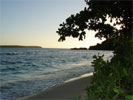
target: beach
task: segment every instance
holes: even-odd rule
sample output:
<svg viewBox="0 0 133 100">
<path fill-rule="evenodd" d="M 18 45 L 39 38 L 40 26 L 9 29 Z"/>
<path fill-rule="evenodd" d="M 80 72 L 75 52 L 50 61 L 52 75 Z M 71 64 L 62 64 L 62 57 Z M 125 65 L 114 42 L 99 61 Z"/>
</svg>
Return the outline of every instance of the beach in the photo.
<svg viewBox="0 0 133 100">
<path fill-rule="evenodd" d="M 74 82 L 72 86 L 70 85 L 66 85 L 67 88 L 63 89 L 63 93 L 58 93 L 62 95 L 60 96 L 67 95 L 65 96 L 72 94 L 72 97 L 69 98 L 73 98 L 81 95 L 80 94 L 74 91 L 82 91 L 80 90 L 72 89 L 75 88 L 80 89 L 79 85 L 88 83 L 87 84 L 88 86 L 89 82 L 77 82 L 77 80 L 81 79 L 87 76 L 86 74 L 84 77 L 84 74 L 93 72 L 94 71 L 93 67 L 91 67 L 92 58 L 94 54 L 98 54 L 98 53 L 106 55 L 104 57 L 105 59 L 109 59 L 111 57 L 112 53 L 111 51 L 90 51 L 86 50 L 86 51 L 82 50 L 78 51 L 72 50 L 58 49 L 54 49 L 34 48 L 36 49 L 30 48 L 2 48 L 1 50 L 0 57 L 2 57 L 2 59 L 0 62 L 1 63 L 0 72 L 1 77 L 0 78 L 1 82 L 0 91 L 0 100 L 15 100 L 22 97 L 29 96 L 37 95 L 39 92 L 48 90 L 54 87 L 54 88 L 64 84 L 71 84 L 71 82 Z M 51 96 L 53 92 L 48 92 Z M 84 86 L 83 89 L 87 87 L 84 84 Z M 58 95 L 54 93 L 56 96 Z M 73 94 L 71 92 L 72 90 Z M 67 90 L 69 89 L 70 91 Z"/>
<path fill-rule="evenodd" d="M 94 73 L 88 73 L 90 74 L 86 74 L 79 76 L 81 77 L 73 78 L 64 82 L 65 83 L 58 86 L 56 86 L 45 91 L 35 94 L 34 94 L 30 96 L 25 97 L 17 99 L 18 100 L 73 100 L 75 98 L 79 98 L 80 96 L 81 100 L 82 100 L 86 98 L 87 98 L 87 94 L 85 89 L 88 87 L 91 80 L 92 74 Z"/>
</svg>

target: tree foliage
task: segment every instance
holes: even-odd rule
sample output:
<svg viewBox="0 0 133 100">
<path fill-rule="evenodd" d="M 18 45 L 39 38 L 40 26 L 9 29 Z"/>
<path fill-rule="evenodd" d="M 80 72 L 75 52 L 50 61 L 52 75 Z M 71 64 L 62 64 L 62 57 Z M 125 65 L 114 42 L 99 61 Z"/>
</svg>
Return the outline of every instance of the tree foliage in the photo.
<svg viewBox="0 0 133 100">
<path fill-rule="evenodd" d="M 126 1 L 120 0 L 105 0 L 101 1 L 93 0 L 85 0 L 85 1 L 88 6 L 78 13 L 67 18 L 66 21 L 61 24 L 60 23 L 60 27 L 57 32 L 60 36 L 59 41 L 63 41 L 68 37 L 72 36 L 73 38 L 77 38 L 82 41 L 85 37 L 87 29 L 88 30 L 92 30 L 96 31 L 96 35 L 94 35 L 100 39 L 105 38 L 106 38 L 107 42 L 103 42 L 108 45 L 108 42 L 113 44 L 114 46 L 114 55 L 110 61 L 104 61 L 103 56 L 97 55 L 99 56 L 94 56 L 94 61 L 93 59 L 92 65 L 94 68 L 94 74 L 91 82 L 90 87 L 87 88 L 88 94 L 88 98 L 93 100 L 97 99 L 104 100 L 132 100 L 133 98 L 133 93 L 132 89 L 133 83 L 133 74 L 132 69 L 133 71 L 132 56 L 133 47 L 132 28 L 133 30 L 132 23 L 133 19 L 132 12 L 132 0 L 124 0 Z M 116 26 L 117 26 L 117 24 L 121 26 L 119 30 Z"/>
<path fill-rule="evenodd" d="M 115 49 L 114 53 L 114 57 L 109 61 L 104 61 L 103 56 L 98 55 L 98 56 L 95 55 L 93 60 L 92 65 L 94 68 L 94 74 L 92 78 L 91 84 L 90 85 L 88 89 L 87 87 L 88 95 L 88 100 L 92 100 L 99 99 L 99 98 L 102 100 L 132 100 L 133 98 L 133 89 L 132 91 L 133 83 L 133 79 L 132 74 L 133 76 L 132 55 L 132 49 L 131 49 L 133 42 L 132 40 L 127 41 L 126 39 L 125 41 L 121 41 L 121 42 L 117 48 Z M 132 99 L 127 99 L 125 98 L 129 97 Z"/>
<path fill-rule="evenodd" d="M 66 37 L 72 36 L 74 38 L 79 38 L 79 40 L 83 40 L 85 38 L 86 30 L 93 30 L 97 32 L 95 36 L 101 39 L 103 37 L 107 39 L 112 38 L 114 38 L 122 36 L 129 38 L 131 37 L 132 21 L 132 1 L 128 1 L 110 0 L 102 0 L 104 1 L 98 0 L 85 0 L 85 1 L 88 6 L 89 7 L 85 7 L 84 10 L 81 11 L 75 15 L 71 15 L 70 17 L 66 19 L 66 21 L 61 24 L 60 23 L 60 27 L 57 32 L 60 36 L 59 41 L 63 41 L 67 38 Z M 114 20 L 115 20 L 114 25 L 112 25 L 108 23 L 106 23 L 109 18 L 110 22 L 110 23 Z M 115 26 L 117 25 L 121 25 L 121 30 L 118 30 Z"/>
<path fill-rule="evenodd" d="M 97 43 L 96 45 L 92 46 L 89 47 L 89 50 L 115 50 L 113 49 L 117 46 L 113 44 L 112 44 L 114 40 L 115 39 L 110 39 L 103 41 L 101 44 Z"/>
</svg>

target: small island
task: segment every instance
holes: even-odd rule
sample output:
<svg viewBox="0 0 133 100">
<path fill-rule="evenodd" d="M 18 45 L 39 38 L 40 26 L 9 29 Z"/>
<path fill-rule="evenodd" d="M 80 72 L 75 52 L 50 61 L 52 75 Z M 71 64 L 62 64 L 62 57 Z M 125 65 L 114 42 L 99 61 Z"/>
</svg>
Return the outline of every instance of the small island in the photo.
<svg viewBox="0 0 133 100">
<path fill-rule="evenodd" d="M 0 48 L 43 48 L 40 46 L 27 46 L 15 45 L 0 45 Z"/>
<path fill-rule="evenodd" d="M 71 50 L 89 50 L 86 48 L 71 48 Z"/>
</svg>

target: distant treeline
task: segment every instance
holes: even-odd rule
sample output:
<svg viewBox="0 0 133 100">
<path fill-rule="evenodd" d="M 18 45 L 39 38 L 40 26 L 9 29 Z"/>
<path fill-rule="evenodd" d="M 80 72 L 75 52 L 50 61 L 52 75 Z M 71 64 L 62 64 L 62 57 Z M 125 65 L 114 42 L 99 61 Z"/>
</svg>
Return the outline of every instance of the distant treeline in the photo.
<svg viewBox="0 0 133 100">
<path fill-rule="evenodd" d="M 14 45 L 0 45 L 0 48 L 43 48 L 40 46 L 26 46 Z"/>
<path fill-rule="evenodd" d="M 95 44 L 97 45 L 91 46 L 88 48 L 71 48 L 71 50 L 114 50 L 115 46 L 114 44 L 113 46 L 114 39 L 110 39 L 103 41 L 100 45 L 99 43 Z"/>
<path fill-rule="evenodd" d="M 89 50 L 114 50 L 115 46 L 114 44 L 113 46 L 114 42 L 113 44 L 114 40 L 115 39 L 110 39 L 103 41 L 101 44 L 97 43 L 97 45 L 91 46 L 90 46 Z"/>
<path fill-rule="evenodd" d="M 71 48 L 71 50 L 87 50 L 87 48 Z"/>
</svg>

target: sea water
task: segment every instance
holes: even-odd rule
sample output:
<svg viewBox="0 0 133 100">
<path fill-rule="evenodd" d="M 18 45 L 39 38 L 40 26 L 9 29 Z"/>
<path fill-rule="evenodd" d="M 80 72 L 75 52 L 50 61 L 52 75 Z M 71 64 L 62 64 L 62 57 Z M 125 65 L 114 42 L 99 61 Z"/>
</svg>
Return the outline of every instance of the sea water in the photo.
<svg viewBox="0 0 133 100">
<path fill-rule="evenodd" d="M 36 48 L 0 48 L 0 100 L 14 100 L 21 97 L 31 95 L 31 94 L 46 90 L 47 89 L 56 85 L 62 84 L 65 81 L 72 78 L 77 77 L 83 74 L 93 72 L 93 67 L 91 67 L 91 64 L 93 55 L 95 55 L 99 53 L 100 55 L 104 54 L 104 59 L 109 59 L 113 56 L 112 51 L 108 51 L 78 50 L 57 49 Z"/>
</svg>

